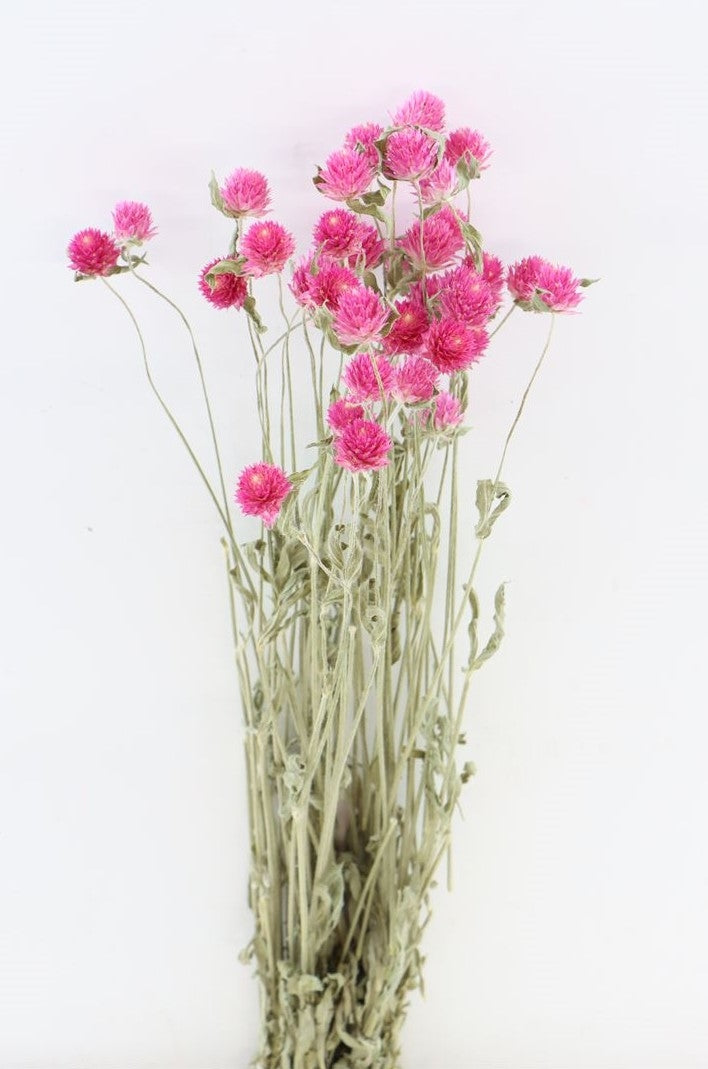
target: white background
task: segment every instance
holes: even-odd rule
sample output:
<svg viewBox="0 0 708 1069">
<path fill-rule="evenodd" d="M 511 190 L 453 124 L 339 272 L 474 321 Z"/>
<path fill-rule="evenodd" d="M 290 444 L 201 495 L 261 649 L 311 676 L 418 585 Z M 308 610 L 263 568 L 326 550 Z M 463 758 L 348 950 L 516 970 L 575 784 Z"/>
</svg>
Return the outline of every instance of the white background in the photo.
<svg viewBox="0 0 708 1069">
<path fill-rule="evenodd" d="M 603 280 L 589 292 L 581 315 L 563 320 L 505 472 L 515 497 L 484 558 L 484 594 L 508 578 L 509 634 L 501 653 L 478 678 L 468 725 L 469 755 L 479 767 L 456 828 L 454 893 L 438 888 L 427 944 L 427 998 L 414 999 L 405 1036 L 405 1069 L 691 1069 L 708 1066 L 708 948 L 706 607 L 708 517 L 701 455 L 706 401 L 706 79 L 699 3 L 618 0 L 403 4 L 104 3 L 44 0 L 5 16 L 2 47 L 3 262 L 0 427 L 2 464 L 0 842 L 0 1068 L 5 1069 L 242 1069 L 255 1049 L 256 986 L 235 956 L 249 938 L 240 717 L 231 657 L 220 535 L 201 489 L 146 389 L 130 323 L 100 285 L 74 286 L 63 253 L 70 234 L 86 225 L 106 226 L 117 198 L 146 199 L 160 226 L 150 270 L 187 308 L 200 335 L 224 433 L 231 481 L 257 448 L 250 365 L 239 318 L 209 309 L 194 289 L 199 266 L 225 251 L 228 227 L 208 204 L 207 177 L 246 164 L 269 173 L 278 217 L 304 242 L 322 204 L 309 179 L 352 123 L 383 117 L 418 86 L 444 96 L 452 124 L 479 126 L 496 147 L 493 166 L 475 188 L 476 220 L 491 249 L 508 260 L 536 251 Z M 541 318 L 517 315 L 475 373 L 465 459 L 470 499 L 477 476 L 487 476 L 543 339 Z M 160 381 L 200 445 L 206 446 L 191 355 L 173 316 L 138 296 Z"/>
</svg>

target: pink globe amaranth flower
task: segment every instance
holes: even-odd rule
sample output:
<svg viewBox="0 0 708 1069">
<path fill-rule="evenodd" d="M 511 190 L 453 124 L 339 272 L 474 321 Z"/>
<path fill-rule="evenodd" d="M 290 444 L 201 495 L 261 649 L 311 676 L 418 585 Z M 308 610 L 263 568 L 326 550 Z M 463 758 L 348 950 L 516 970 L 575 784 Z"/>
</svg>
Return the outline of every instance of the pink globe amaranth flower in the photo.
<svg viewBox="0 0 708 1069">
<path fill-rule="evenodd" d="M 399 246 L 406 254 L 416 268 L 421 269 L 425 267 L 434 270 L 449 266 L 454 260 L 455 255 L 460 252 L 464 245 L 459 216 L 455 210 L 448 206 L 444 206 L 437 212 L 429 216 L 421 222 L 417 219 L 399 241 Z"/>
<path fill-rule="evenodd" d="M 73 236 L 67 248 L 70 268 L 78 273 L 89 276 L 103 276 L 109 274 L 116 265 L 120 254 L 120 250 L 111 236 L 95 228 L 87 228 L 80 231 Z"/>
<path fill-rule="evenodd" d="M 206 299 L 214 306 L 221 309 L 234 307 L 239 309 L 243 306 L 248 295 L 247 283 L 244 277 L 230 273 L 216 274 L 212 284 L 207 280 L 207 276 L 214 266 L 222 262 L 223 257 L 219 257 L 208 263 L 202 270 L 199 279 L 199 289 Z"/>
<path fill-rule="evenodd" d="M 139 202 L 123 201 L 117 204 L 113 210 L 114 236 L 118 244 L 140 244 L 154 237 L 157 231 L 153 224 L 151 213 L 147 205 Z"/>
<path fill-rule="evenodd" d="M 299 264 L 294 273 L 290 288 L 297 302 L 303 306 L 313 308 L 326 306 L 331 312 L 336 309 L 342 294 L 345 290 L 357 287 L 361 284 L 356 274 L 347 268 L 326 257 L 317 258 L 312 254 Z"/>
<path fill-rule="evenodd" d="M 450 133 L 447 138 L 445 149 L 445 158 L 452 167 L 456 167 L 459 161 L 463 159 L 469 164 L 476 162 L 477 169 L 481 171 L 487 168 L 492 151 L 491 146 L 480 133 L 469 128 L 460 128 Z"/>
<path fill-rule="evenodd" d="M 266 177 L 258 171 L 244 168 L 239 168 L 226 178 L 219 191 L 225 208 L 230 216 L 237 218 L 250 216 L 255 217 L 263 216 L 269 209 L 271 196 L 269 187 Z"/>
<path fill-rule="evenodd" d="M 439 373 L 436 367 L 428 360 L 419 356 L 411 356 L 402 365 L 395 369 L 394 381 L 392 389 L 392 396 L 397 400 L 404 403 L 415 403 L 429 400 L 433 397 L 436 387 Z"/>
<path fill-rule="evenodd" d="M 352 358 L 343 370 L 342 380 L 349 393 L 348 399 L 356 403 L 374 401 L 381 401 L 389 397 L 395 380 L 394 368 L 384 356 L 365 353 L 359 353 Z"/>
<path fill-rule="evenodd" d="M 527 310 L 544 310 L 538 307 L 539 300 L 552 312 L 562 312 L 574 309 L 581 302 L 580 282 L 568 267 L 555 265 L 538 256 L 530 256 L 516 263 L 509 268 L 507 282 L 510 293 L 518 304 Z"/>
<path fill-rule="evenodd" d="M 235 498 L 243 513 L 260 517 L 267 527 L 272 527 L 279 514 L 283 502 L 293 487 L 285 472 L 277 466 L 259 462 L 246 467 L 239 476 Z"/>
<path fill-rule="evenodd" d="M 315 225 L 313 232 L 314 241 L 325 255 L 337 260 L 348 259 L 352 256 L 356 257 L 361 249 L 363 236 L 363 230 L 362 225 L 355 213 L 343 208 L 333 208 L 322 215 Z"/>
<path fill-rule="evenodd" d="M 429 174 L 435 166 L 437 160 L 438 146 L 432 138 L 418 129 L 407 128 L 392 133 L 386 143 L 384 162 L 384 173 L 387 177 L 399 180 L 413 180 Z"/>
<path fill-rule="evenodd" d="M 380 139 L 383 133 L 383 128 L 380 124 L 371 122 L 357 125 L 346 134 L 344 141 L 344 148 L 357 151 L 363 155 L 374 170 L 378 169 L 380 161 L 379 153 L 374 142 Z"/>
<path fill-rule="evenodd" d="M 464 321 L 476 326 L 483 325 L 492 317 L 498 305 L 495 294 L 489 283 L 468 264 L 464 263 L 440 275 L 434 276 L 428 280 L 428 296 L 438 295 L 438 306 L 444 316 Z"/>
<path fill-rule="evenodd" d="M 295 242 L 293 236 L 279 223 L 272 221 L 264 221 L 252 224 L 243 237 L 239 251 L 246 260 L 246 273 L 258 277 L 282 271 L 287 261 L 295 250 Z"/>
<path fill-rule="evenodd" d="M 395 308 L 398 314 L 391 329 L 383 340 L 384 350 L 390 354 L 410 354 L 418 352 L 422 348 L 424 337 L 431 323 L 423 301 L 411 297 L 407 299 L 396 302 Z"/>
<path fill-rule="evenodd" d="M 300 261 L 295 267 L 292 278 L 288 286 L 294 298 L 298 304 L 304 307 L 309 307 L 314 304 L 311 293 L 311 285 L 313 280 L 314 254 L 309 254 Z"/>
<path fill-rule="evenodd" d="M 487 347 L 489 339 L 486 330 L 482 327 L 470 325 L 463 321 L 449 318 L 433 321 L 426 337 L 424 353 L 442 373 L 453 373 L 467 368 L 478 359 Z"/>
<path fill-rule="evenodd" d="M 382 329 L 388 319 L 389 313 L 378 294 L 372 289 L 362 284 L 354 288 L 346 289 L 340 296 L 332 324 L 335 335 L 343 345 L 358 345 L 380 340 Z"/>
<path fill-rule="evenodd" d="M 339 434 L 355 419 L 364 417 L 364 407 L 346 398 L 342 398 L 330 404 L 327 414 L 327 423 L 335 434 Z"/>
<path fill-rule="evenodd" d="M 391 438 L 381 426 L 372 420 L 357 418 L 348 424 L 337 438 L 335 445 L 335 460 L 337 464 L 353 472 L 358 472 L 383 468 L 389 464 L 389 454 L 392 444 Z"/>
<path fill-rule="evenodd" d="M 453 194 L 457 184 L 457 176 L 446 160 L 442 159 L 430 175 L 421 180 L 420 187 L 421 199 L 426 206 L 441 202 Z"/>
<path fill-rule="evenodd" d="M 359 252 L 349 257 L 348 263 L 350 267 L 354 268 L 362 266 L 368 270 L 372 270 L 381 263 L 385 249 L 385 244 L 375 226 L 362 222 L 360 224 L 361 248 Z"/>
<path fill-rule="evenodd" d="M 324 166 L 320 171 L 316 183 L 320 192 L 331 199 L 342 201 L 360 196 L 369 188 L 374 177 L 374 168 L 367 156 L 354 149 L 345 148 L 336 151 L 329 156 Z"/>
<path fill-rule="evenodd" d="M 483 252 L 483 267 L 482 276 L 494 293 L 497 304 L 500 303 L 504 287 L 506 275 L 504 266 L 502 262 L 499 258 L 488 252 Z"/>
<path fill-rule="evenodd" d="M 458 426 L 461 422 L 463 418 L 463 414 L 461 402 L 455 397 L 448 392 L 444 391 L 438 394 L 436 398 L 432 413 L 433 419 L 433 424 L 436 430 L 443 431 Z"/>
<path fill-rule="evenodd" d="M 394 114 L 393 119 L 394 126 L 420 126 L 438 132 L 443 129 L 445 120 L 445 107 L 443 101 L 434 95 L 426 91 L 419 90 L 413 93 Z"/>
<path fill-rule="evenodd" d="M 353 271 L 335 262 L 328 260 L 321 260 L 318 264 L 311 286 L 311 292 L 313 304 L 319 307 L 326 307 L 333 312 L 337 310 L 341 298 L 344 293 L 355 288 L 360 285 L 359 279 Z"/>
</svg>

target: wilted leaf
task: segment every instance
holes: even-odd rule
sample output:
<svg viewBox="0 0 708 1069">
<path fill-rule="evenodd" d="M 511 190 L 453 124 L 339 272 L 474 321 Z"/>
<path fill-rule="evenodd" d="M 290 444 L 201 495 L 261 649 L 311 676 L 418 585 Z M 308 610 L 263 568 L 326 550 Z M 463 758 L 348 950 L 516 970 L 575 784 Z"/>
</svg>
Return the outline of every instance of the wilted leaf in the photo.
<svg viewBox="0 0 708 1069">
<path fill-rule="evenodd" d="M 505 483 L 488 480 L 479 480 L 477 484 L 476 503 L 480 518 L 475 530 L 478 538 L 483 539 L 488 537 L 496 520 L 509 505 L 511 497 L 510 492 Z"/>
</svg>

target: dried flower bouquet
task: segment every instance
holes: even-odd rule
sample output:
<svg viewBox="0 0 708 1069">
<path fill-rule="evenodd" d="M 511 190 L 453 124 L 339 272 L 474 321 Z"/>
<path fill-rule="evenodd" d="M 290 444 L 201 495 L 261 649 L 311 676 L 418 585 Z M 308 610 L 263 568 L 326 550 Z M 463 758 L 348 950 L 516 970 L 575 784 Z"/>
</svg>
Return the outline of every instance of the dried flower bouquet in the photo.
<svg viewBox="0 0 708 1069">
<path fill-rule="evenodd" d="M 501 476 L 506 450 L 529 392 L 527 387 L 493 477 L 477 482 L 475 544 L 465 569 L 458 560 L 458 518 L 470 519 L 466 491 L 460 501 L 458 468 L 471 372 L 515 307 L 548 315 L 548 337 L 528 388 L 546 354 L 555 316 L 576 309 L 587 281 L 534 255 L 506 268 L 486 250 L 470 218 L 470 186 L 489 165 L 490 147 L 480 133 L 464 127 L 445 134 L 444 103 L 428 92 L 415 92 L 384 127 L 373 121 L 353 128 L 313 178 L 319 193 L 333 202 L 314 226 L 312 247 L 282 283 L 296 244 L 290 232 L 267 216 L 272 198 L 267 179 L 245 168 L 210 186 L 212 203 L 233 225 L 230 248 L 201 271 L 200 291 L 215 308 L 240 310 L 244 340 L 253 352 L 261 454 L 233 480 L 222 456 L 199 352 L 186 316 L 145 274 L 144 244 L 155 234 L 149 209 L 133 201 L 115 206 L 113 234 L 87 228 L 74 236 L 67 252 L 77 279 L 99 279 L 124 306 L 137 331 L 150 387 L 187 449 L 219 515 L 226 554 L 236 665 L 243 709 L 249 826 L 249 886 L 255 933 L 244 957 L 254 962 L 262 992 L 262 1036 L 258 1064 L 267 1069 L 393 1069 L 399 1065 L 399 1039 L 409 991 L 421 983 L 421 940 L 429 915 L 430 888 L 448 846 L 455 807 L 474 766 L 460 759 L 465 708 L 473 675 L 499 647 L 504 626 L 504 587 L 499 588 L 485 624 L 475 592 L 475 578 L 485 540 L 510 500 Z M 171 304 L 188 330 L 212 436 L 216 479 L 209 477 L 154 381 L 142 333 L 122 290 L 112 284 L 119 273 Z M 256 302 L 267 276 L 275 276 L 282 326 L 269 342 Z M 311 378 L 312 412 L 295 412 L 292 369 Z M 233 498 L 244 515 L 254 519 L 235 520 Z"/>
</svg>

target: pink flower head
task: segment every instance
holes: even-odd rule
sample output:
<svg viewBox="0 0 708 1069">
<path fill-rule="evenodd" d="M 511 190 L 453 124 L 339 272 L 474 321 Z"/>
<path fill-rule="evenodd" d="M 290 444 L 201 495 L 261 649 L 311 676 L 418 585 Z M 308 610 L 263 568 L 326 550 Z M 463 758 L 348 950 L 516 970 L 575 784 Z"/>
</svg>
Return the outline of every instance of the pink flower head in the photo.
<svg viewBox="0 0 708 1069">
<path fill-rule="evenodd" d="M 441 202 L 452 195 L 456 187 L 457 181 L 455 173 L 446 160 L 442 159 L 432 173 L 421 180 L 420 185 L 421 198 L 424 204 L 429 205 Z"/>
<path fill-rule="evenodd" d="M 120 254 L 120 250 L 111 236 L 95 228 L 87 228 L 76 233 L 72 238 L 67 249 L 70 268 L 81 274 L 89 276 L 103 276 L 109 274 L 116 265 Z"/>
<path fill-rule="evenodd" d="M 265 275 L 282 271 L 287 261 L 296 248 L 293 236 L 279 223 L 272 221 L 254 222 L 242 238 L 240 252 L 246 259 L 246 272 L 257 278 Z"/>
<path fill-rule="evenodd" d="M 309 254 L 300 261 L 295 267 L 289 288 L 298 304 L 305 307 L 309 307 L 314 303 L 312 299 L 311 290 L 311 285 L 313 280 L 314 258 L 314 254 Z"/>
<path fill-rule="evenodd" d="M 206 299 L 217 308 L 224 309 L 234 307 L 238 309 L 242 308 L 248 295 L 246 278 L 230 273 L 218 274 L 214 276 L 212 284 L 207 280 L 207 276 L 214 266 L 222 262 L 223 258 L 219 257 L 207 264 L 201 271 L 199 279 L 199 289 Z"/>
<path fill-rule="evenodd" d="M 354 288 L 346 289 L 340 296 L 333 322 L 334 333 L 343 345 L 357 345 L 380 340 L 381 332 L 389 314 L 388 310 L 376 292 L 367 286 L 360 285 Z"/>
<path fill-rule="evenodd" d="M 437 143 L 428 135 L 416 128 L 405 128 L 391 134 L 386 143 L 384 163 L 384 172 L 388 178 L 403 180 L 413 180 L 429 174 L 435 166 L 438 149 Z"/>
<path fill-rule="evenodd" d="M 365 123 L 353 127 L 347 134 L 344 140 L 344 147 L 361 153 L 374 170 L 378 169 L 379 163 L 379 153 L 374 143 L 383 135 L 383 127 L 377 123 Z"/>
<path fill-rule="evenodd" d="M 361 248 L 362 236 L 362 225 L 355 213 L 343 208 L 333 208 L 322 215 L 314 227 L 313 234 L 314 240 L 324 254 L 334 259 L 341 260 L 357 255 Z"/>
<path fill-rule="evenodd" d="M 239 476 L 235 498 L 243 513 L 260 517 L 267 527 L 272 527 L 279 513 L 284 500 L 293 488 L 284 471 L 277 466 L 259 462 L 246 467 Z"/>
<path fill-rule="evenodd" d="M 335 452 L 336 463 L 352 472 L 380 469 L 389 463 L 389 454 L 392 444 L 391 438 L 381 426 L 372 420 L 357 418 L 347 425 L 336 439 Z"/>
<path fill-rule="evenodd" d="M 395 308 L 398 313 L 391 329 L 384 339 L 384 347 L 386 352 L 392 354 L 417 352 L 422 348 L 424 336 L 429 326 L 429 319 L 425 306 L 421 300 L 409 299 L 396 302 Z"/>
<path fill-rule="evenodd" d="M 366 270 L 373 270 L 381 262 L 385 249 L 385 245 L 375 226 L 361 221 L 360 226 L 361 248 L 359 252 L 349 258 L 348 262 L 350 267 L 354 268 L 363 265 Z"/>
<path fill-rule="evenodd" d="M 327 414 L 327 421 L 330 427 L 336 435 L 340 433 L 355 419 L 364 417 L 364 408 L 359 404 L 353 402 L 346 398 L 342 398 L 330 404 Z"/>
<path fill-rule="evenodd" d="M 480 133 L 469 128 L 461 128 L 451 132 L 448 136 L 445 149 L 445 158 L 452 167 L 456 167 L 460 160 L 464 160 L 469 166 L 476 162 L 477 171 L 482 171 L 488 167 L 492 150 L 490 145 Z"/>
<path fill-rule="evenodd" d="M 290 287 L 298 303 L 307 307 L 320 307 L 325 306 L 333 312 L 336 308 L 342 293 L 346 290 L 360 285 L 358 277 L 349 269 L 326 257 L 316 258 L 312 254 L 297 266 Z"/>
<path fill-rule="evenodd" d="M 455 210 L 446 205 L 437 212 L 429 216 L 421 222 L 417 219 L 399 241 L 399 245 L 417 269 L 425 267 L 434 270 L 448 266 L 464 245 L 459 217 Z"/>
<path fill-rule="evenodd" d="M 434 276 L 428 282 L 428 292 L 430 296 L 439 292 L 439 308 L 447 317 L 465 321 L 474 326 L 484 325 L 495 312 L 498 304 L 495 294 L 490 284 L 466 262 L 440 275 Z"/>
<path fill-rule="evenodd" d="M 397 126 L 419 126 L 438 132 L 444 128 L 445 110 L 443 101 L 429 92 L 423 91 L 415 91 L 394 114 L 393 123 Z"/>
<path fill-rule="evenodd" d="M 436 430 L 445 430 L 459 425 L 463 417 L 461 402 L 455 397 L 448 392 L 443 391 L 436 397 L 433 412 L 433 424 Z"/>
<path fill-rule="evenodd" d="M 229 175 L 219 190 L 224 206 L 228 210 L 228 214 L 236 218 L 249 216 L 258 217 L 263 216 L 269 210 L 270 198 L 270 191 L 266 177 L 258 171 L 243 168 L 239 168 Z"/>
<path fill-rule="evenodd" d="M 330 155 L 320 172 L 316 183 L 321 193 L 333 200 L 345 200 L 359 196 L 369 188 L 374 176 L 374 168 L 367 156 L 355 149 L 345 148 L 336 151 Z"/>
<path fill-rule="evenodd" d="M 390 395 L 395 379 L 394 368 L 384 356 L 365 353 L 359 353 L 353 357 L 345 367 L 342 376 L 342 380 L 349 392 L 349 400 L 354 402 L 381 401 Z"/>
<path fill-rule="evenodd" d="M 148 207 L 144 204 L 139 202 L 124 201 L 118 203 L 113 210 L 114 234 L 116 241 L 120 244 L 140 244 L 154 237 L 157 232 L 153 224 L 151 213 Z"/>
<path fill-rule="evenodd" d="M 433 323 L 428 332 L 425 343 L 425 353 L 435 366 L 443 373 L 451 373 L 468 368 L 485 350 L 489 340 L 486 330 L 482 327 L 470 325 L 463 321 L 449 318 L 444 318 Z"/>
<path fill-rule="evenodd" d="M 530 256 L 509 267 L 507 282 L 509 290 L 517 303 L 527 310 L 542 310 L 537 305 L 538 300 L 554 313 L 568 311 L 576 307 L 582 299 L 582 295 L 579 291 L 580 282 L 568 267 L 554 265 L 538 256 Z"/>
<path fill-rule="evenodd" d="M 501 260 L 489 252 L 483 252 L 483 267 L 482 276 L 492 290 L 498 302 L 500 301 L 505 281 L 505 270 Z"/>
<path fill-rule="evenodd" d="M 439 373 L 436 367 L 428 360 L 419 356 L 411 356 L 399 367 L 395 371 L 392 395 L 396 400 L 406 403 L 413 403 L 430 400 L 434 394 Z"/>
</svg>

